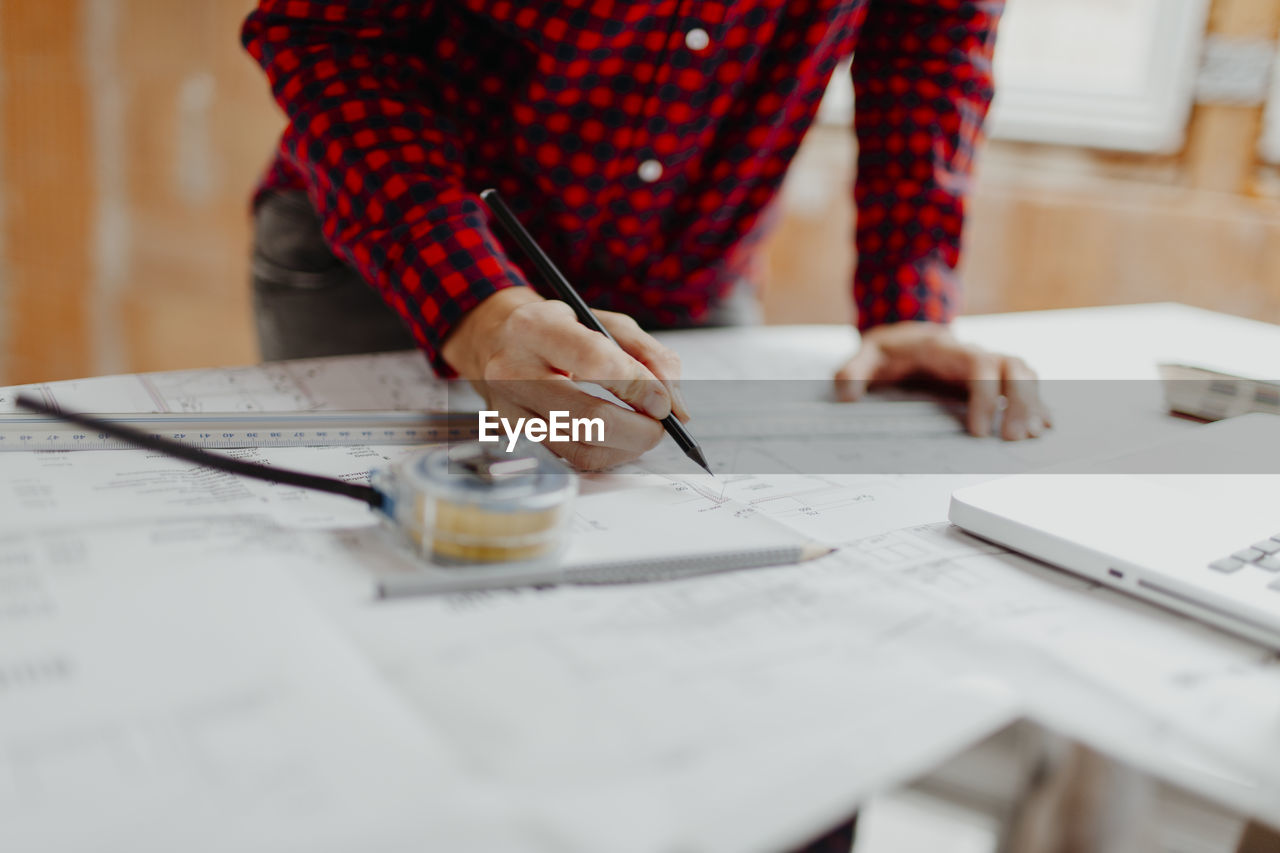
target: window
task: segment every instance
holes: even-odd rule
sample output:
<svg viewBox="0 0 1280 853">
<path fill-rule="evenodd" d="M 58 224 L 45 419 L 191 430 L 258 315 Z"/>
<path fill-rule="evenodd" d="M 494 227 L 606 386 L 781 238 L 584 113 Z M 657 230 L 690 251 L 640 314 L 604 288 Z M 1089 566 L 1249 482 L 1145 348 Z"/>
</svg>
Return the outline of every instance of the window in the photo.
<svg viewBox="0 0 1280 853">
<path fill-rule="evenodd" d="M 1193 97 L 1194 84 L 1208 8 L 1208 0 L 1010 0 L 1000 27 L 995 63 L 997 91 L 988 126 L 991 137 L 1144 152 L 1171 152 L 1181 147 Z M 838 71 L 821 115 L 822 121 L 848 122 L 852 106 L 852 95 L 848 75 Z"/>
<path fill-rule="evenodd" d="M 997 94 L 990 121 L 990 135 L 1006 138 L 1137 151 L 1168 152 L 1181 147 L 1189 113 L 1208 5 L 1204 0 L 1012 0 L 1001 27 L 996 56 Z"/>
</svg>

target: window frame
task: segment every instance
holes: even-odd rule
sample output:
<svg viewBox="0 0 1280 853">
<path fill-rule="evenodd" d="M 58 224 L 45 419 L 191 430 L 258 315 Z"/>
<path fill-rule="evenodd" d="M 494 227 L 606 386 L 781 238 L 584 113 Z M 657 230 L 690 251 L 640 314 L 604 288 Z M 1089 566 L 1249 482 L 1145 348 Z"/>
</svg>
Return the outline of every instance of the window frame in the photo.
<svg viewBox="0 0 1280 853">
<path fill-rule="evenodd" d="M 1263 128 L 1259 139 L 1258 152 L 1260 159 L 1271 165 L 1280 166 L 1280 55 L 1273 61 L 1270 90 L 1267 103 L 1263 114 Z"/>
<path fill-rule="evenodd" d="M 1145 81 L 1141 92 L 1087 92 L 1030 84 L 999 77 L 987 127 L 989 135 L 994 138 L 1147 153 L 1174 153 L 1183 146 L 1194 98 L 1195 83 L 1208 20 L 1209 0 L 1156 0 L 1147 9 L 1147 23 L 1150 33 Z"/>
<path fill-rule="evenodd" d="M 1151 48 L 1145 85 L 1141 93 L 1125 92 L 1072 91 L 1061 87 L 1021 84 L 1015 79 L 999 79 L 985 131 L 991 138 L 1154 154 L 1175 153 L 1184 145 L 1194 97 L 1194 91 L 1208 19 L 1209 0 L 1158 0 L 1150 6 Z M 839 65 L 823 101 L 818 120 L 824 124 L 851 124 L 853 115 L 853 95 L 847 63 Z M 1001 74 L 998 52 L 996 74 Z M 1167 43 L 1173 49 L 1157 49 Z M 1280 115 L 1280 103 L 1273 112 Z"/>
</svg>

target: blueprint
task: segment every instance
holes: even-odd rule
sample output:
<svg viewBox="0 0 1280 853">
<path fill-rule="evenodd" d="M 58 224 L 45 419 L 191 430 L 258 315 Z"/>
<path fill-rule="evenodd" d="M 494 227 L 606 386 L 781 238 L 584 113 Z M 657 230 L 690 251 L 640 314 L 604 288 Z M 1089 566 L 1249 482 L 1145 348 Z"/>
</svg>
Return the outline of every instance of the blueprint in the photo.
<svg viewBox="0 0 1280 853">
<path fill-rule="evenodd" d="M 407 840 L 428 829 L 441 841 L 485 838 L 500 846 L 512 842 L 485 828 L 498 804 L 476 787 L 446 815 L 425 816 L 420 804 L 451 795 L 452 749 L 419 721 L 415 714 L 261 550 L 245 546 L 262 532 L 252 520 L 226 520 L 90 528 L 56 537 L 9 532 L 0 535 L 0 848 L 7 850 L 145 851 L 259 849 L 413 849 Z"/>
<path fill-rule="evenodd" d="M 86 412 L 186 412 L 376 410 L 442 411 L 449 408 L 450 385 L 434 376 L 424 358 L 416 351 L 349 356 L 338 359 L 303 359 L 249 366 L 102 377 L 0 389 L 0 412 L 14 411 L 13 398 L 18 391 L 33 393 L 58 406 Z"/>
<path fill-rule="evenodd" d="M 947 470 L 955 414 L 940 406 L 914 410 L 919 454 L 934 454 L 931 473 L 838 473 L 723 461 L 730 474 L 714 479 L 650 456 L 616 473 L 585 476 L 574 531 L 585 544 L 628 523 L 615 502 L 635 493 L 631 535 L 665 537 L 675 518 L 694 536 L 709 513 L 782 525 L 839 550 L 811 563 L 656 584 L 516 590 L 377 602 L 374 580 L 413 561 L 361 503 L 238 479 L 138 451 L 8 454 L 0 459 L 0 848 L 29 849 L 38 831 L 41 850 L 351 849 L 351 837 L 376 839 L 378 849 L 765 850 L 788 847 L 845 816 L 866 795 L 911 778 L 1021 715 L 1033 718 L 1203 794 L 1279 821 L 1280 677 L 1273 653 L 974 541 L 942 524 L 951 490 L 987 476 Z M 101 412 L 440 408 L 460 399 L 412 353 L 53 383 L 35 389 L 56 404 Z M 692 375 L 771 359 L 803 378 L 824 377 L 853 339 L 830 333 L 797 357 L 803 334 L 744 336 L 741 360 L 692 336 L 686 366 Z M 232 450 L 246 458 L 357 481 L 407 448 L 333 447 Z M 698 413 L 713 454 L 749 453 L 732 433 L 734 418 Z M 1054 457 L 1076 434 L 1064 428 L 1062 442 L 1015 447 L 989 442 L 992 459 Z M 199 843 L 175 841 L 178 826 L 212 827 L 228 813 L 248 815 Z M 827 438 L 824 452 L 875 454 L 868 443 Z M 160 807 L 174 822 L 142 831 L 142 813 Z M 314 821 L 315 838 L 286 834 L 303 811 Z M 646 526 L 645 506 L 663 507 L 663 530 Z M 856 406 L 815 409 L 813 419 L 846 417 Z"/>
<path fill-rule="evenodd" d="M 371 578 L 412 559 L 365 514 L 324 525 L 294 525 L 271 513 L 210 512 L 207 505 L 164 517 L 40 524 L 35 514 L 0 537 L 0 605 L 8 678 L 21 689 L 0 693 L 0 792 L 0 810 L 37 807 L 25 821 L 0 822 L 0 839 L 24 839 L 134 762 L 149 762 L 135 804 L 107 796 L 98 810 L 78 811 L 100 849 L 158 849 L 173 839 L 164 833 L 142 835 L 109 816 L 147 807 L 164 790 L 180 790 L 175 826 L 204 824 L 190 809 L 239 810 L 288 766 L 290 785 L 270 792 L 262 822 L 234 827 L 269 840 L 295 799 L 317 809 L 332 796 L 348 802 L 316 827 L 337 846 L 357 833 L 437 849 L 506 849 L 501 832 L 519 832 L 521 850 L 775 849 L 841 817 L 871 792 L 918 773 L 1013 719 L 1020 709 L 1010 690 L 978 673 L 963 654 L 942 653 L 947 622 L 874 576 L 849 574 L 825 592 L 787 569 L 725 575 L 693 583 L 472 594 L 386 603 L 372 600 Z M 344 725 L 379 738 L 330 736 L 332 743 L 311 743 L 307 728 L 263 749 L 297 715 L 311 726 Z M 694 514 L 725 503 L 655 478 L 647 488 Z M 194 739 L 210 743 L 212 758 L 184 746 L 169 760 L 138 758 Z M 84 850 L 83 837 L 41 836 L 41 850 Z M 400 769 L 361 795 L 354 791 L 380 763 Z M 406 798 L 437 805 L 427 821 L 399 811 Z M 607 522 L 586 499 L 577 522 L 598 528 Z M 222 782 L 250 754 L 244 788 Z M 498 809 L 507 821 L 484 826 L 471 820 L 484 809 Z M 95 732 L 86 749 L 107 759 L 81 766 L 85 727 Z M 370 798 L 382 799 L 391 784 L 399 794 L 360 819 Z M 403 754 L 387 755 L 381 739 L 408 743 Z M 209 841 L 255 850 L 244 841 L 212 834 Z M 189 779 L 198 772 L 214 772 L 209 789 Z M 54 755 L 75 761 L 56 776 Z M 99 453 L 137 464 L 134 452 Z M 324 697 L 338 691 L 354 709 Z M 308 701 L 327 709 L 318 720 Z M 187 713 L 202 721 L 192 734 Z M 341 777 L 330 781 L 317 762 Z"/>
<path fill-rule="evenodd" d="M 1280 774 L 1270 757 L 1280 753 L 1280 655 L 1253 644 L 973 538 L 946 524 L 932 523 L 866 537 L 837 552 L 830 561 L 888 576 L 953 614 L 958 632 L 976 644 L 989 643 L 1036 720 L 1140 766 L 1164 764 L 1171 781 L 1193 789 L 1212 789 L 1223 802 L 1254 801 L 1257 813 L 1280 819 Z"/>
</svg>

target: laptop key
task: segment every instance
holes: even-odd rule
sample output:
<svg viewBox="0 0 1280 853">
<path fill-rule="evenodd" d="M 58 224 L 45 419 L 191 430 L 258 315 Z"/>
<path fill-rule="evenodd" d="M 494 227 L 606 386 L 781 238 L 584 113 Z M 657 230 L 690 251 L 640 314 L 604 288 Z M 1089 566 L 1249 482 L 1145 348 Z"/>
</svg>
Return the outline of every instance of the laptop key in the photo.
<svg viewBox="0 0 1280 853">
<path fill-rule="evenodd" d="M 1252 548 L 1247 548 L 1232 554 L 1233 558 L 1247 563 L 1255 561 L 1265 555 L 1263 551 Z"/>
<path fill-rule="evenodd" d="M 1224 573 L 1232 573 L 1244 567 L 1245 562 L 1233 557 L 1228 557 L 1215 561 L 1208 566 L 1217 571 Z"/>
<path fill-rule="evenodd" d="M 1280 555 L 1274 555 L 1263 558 L 1255 564 L 1258 567 L 1270 572 L 1280 572 Z"/>
<path fill-rule="evenodd" d="M 1264 541 L 1256 543 L 1251 547 L 1268 555 L 1280 552 L 1280 540 L 1273 539 L 1269 539 Z"/>
</svg>

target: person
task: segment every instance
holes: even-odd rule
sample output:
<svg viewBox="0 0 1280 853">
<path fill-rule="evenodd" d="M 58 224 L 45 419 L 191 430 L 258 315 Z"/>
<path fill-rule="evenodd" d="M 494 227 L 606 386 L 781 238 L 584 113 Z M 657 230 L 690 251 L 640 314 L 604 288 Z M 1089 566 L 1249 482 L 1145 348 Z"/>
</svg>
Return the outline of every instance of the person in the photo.
<svg viewBox="0 0 1280 853">
<path fill-rule="evenodd" d="M 839 397 L 856 400 L 870 383 L 922 375 L 968 388 L 967 429 L 988 436 L 1003 398 L 1003 438 L 1036 437 L 1049 424 L 1029 367 L 1017 357 L 993 354 L 958 339 L 949 328 L 960 298 L 957 267 L 971 165 L 992 91 L 991 60 L 1001 3 L 984 0 L 752 0 L 737 2 L 658 2 L 467 0 L 262 0 L 243 24 L 242 42 L 264 70 L 289 123 L 255 199 L 254 299 L 260 343 L 267 359 L 419 346 L 440 374 L 472 379 L 494 408 L 544 416 L 552 408 L 574 410 L 592 400 L 567 378 L 603 380 L 630 407 L 610 406 L 603 444 L 559 445 L 556 450 L 581 468 L 602 468 L 633 458 L 662 439 L 661 417 L 689 415 L 678 393 L 679 359 L 650 330 L 735 323 L 748 314 L 751 258 L 768 220 L 767 211 L 838 63 L 852 55 L 857 144 L 855 297 L 860 347 L 835 373 Z M 494 186 L 599 315 L 621 348 L 579 324 L 568 306 L 537 291 L 489 226 L 477 192 Z"/>
<path fill-rule="evenodd" d="M 1049 423 L 1026 363 L 961 342 L 948 329 L 961 295 L 956 271 L 970 168 L 992 92 L 991 60 L 1001 0 L 741 0 L 726 2 L 554 0 L 262 0 L 244 23 L 242 41 L 264 70 L 289 123 L 255 199 L 254 301 L 261 349 L 268 359 L 420 347 L 439 373 L 475 381 L 493 408 L 540 415 L 589 403 L 566 377 L 604 378 L 630 408 L 611 407 L 604 445 L 556 446 L 575 465 L 597 469 L 630 459 L 662 440 L 659 417 L 688 415 L 678 394 L 679 360 L 647 330 L 737 323 L 752 319 L 750 260 L 768 221 L 767 211 L 840 60 L 852 56 L 857 141 L 855 298 L 861 346 L 835 374 L 839 396 L 855 401 L 871 381 L 895 381 L 921 374 L 969 388 L 968 430 L 988 436 L 1002 395 L 1007 403 L 1001 429 L 1006 440 L 1037 436 Z M 489 227 L 477 193 L 494 186 L 601 318 L 622 349 L 579 324 L 568 306 L 536 291 Z M 811 843 L 808 850 L 849 851 L 856 821 L 849 819 Z"/>
</svg>

